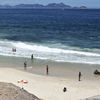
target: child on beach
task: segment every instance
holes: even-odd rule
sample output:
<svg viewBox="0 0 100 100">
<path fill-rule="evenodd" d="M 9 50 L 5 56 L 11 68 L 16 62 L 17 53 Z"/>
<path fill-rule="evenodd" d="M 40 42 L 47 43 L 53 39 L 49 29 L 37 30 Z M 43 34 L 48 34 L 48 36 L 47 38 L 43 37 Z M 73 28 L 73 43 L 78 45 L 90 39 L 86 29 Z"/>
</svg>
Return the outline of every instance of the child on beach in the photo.
<svg viewBox="0 0 100 100">
<path fill-rule="evenodd" d="M 26 71 L 27 67 L 27 62 L 25 60 L 24 64 L 24 68 Z"/>
</svg>

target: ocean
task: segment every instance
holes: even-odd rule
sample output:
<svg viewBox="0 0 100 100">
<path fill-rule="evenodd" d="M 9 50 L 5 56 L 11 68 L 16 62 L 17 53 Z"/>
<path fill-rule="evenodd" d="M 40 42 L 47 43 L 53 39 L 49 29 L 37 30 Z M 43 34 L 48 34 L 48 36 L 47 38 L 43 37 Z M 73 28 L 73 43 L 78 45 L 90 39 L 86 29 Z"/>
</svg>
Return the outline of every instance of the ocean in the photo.
<svg viewBox="0 0 100 100">
<path fill-rule="evenodd" d="M 98 9 L 70 9 L 66 10 L 66 9 L 57 10 L 57 9 L 54 10 L 46 9 L 0 9 L 0 55 L 7 56 L 12 56 L 30 58 L 31 54 L 33 54 L 35 59 L 53 60 L 51 61 L 64 62 L 82 63 L 95 64 L 100 64 L 100 10 Z M 16 53 L 12 53 L 12 48 L 16 48 Z"/>
</svg>

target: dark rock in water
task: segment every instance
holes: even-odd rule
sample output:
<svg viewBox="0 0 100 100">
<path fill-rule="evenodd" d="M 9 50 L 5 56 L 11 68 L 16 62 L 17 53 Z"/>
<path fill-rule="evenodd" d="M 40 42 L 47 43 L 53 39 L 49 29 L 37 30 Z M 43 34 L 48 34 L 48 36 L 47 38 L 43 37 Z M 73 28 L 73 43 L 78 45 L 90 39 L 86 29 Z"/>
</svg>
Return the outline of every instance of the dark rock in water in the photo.
<svg viewBox="0 0 100 100">
<path fill-rule="evenodd" d="M 96 69 L 94 72 L 95 75 L 100 75 L 100 72 Z"/>
</svg>

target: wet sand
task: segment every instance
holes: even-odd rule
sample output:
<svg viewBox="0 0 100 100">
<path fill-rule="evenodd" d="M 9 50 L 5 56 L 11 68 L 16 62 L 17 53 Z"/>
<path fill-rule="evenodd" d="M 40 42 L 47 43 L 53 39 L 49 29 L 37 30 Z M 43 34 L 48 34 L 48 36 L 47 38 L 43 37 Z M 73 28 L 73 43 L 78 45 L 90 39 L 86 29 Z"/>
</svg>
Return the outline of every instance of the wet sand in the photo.
<svg viewBox="0 0 100 100">
<path fill-rule="evenodd" d="M 30 59 L 15 57 L 8 57 L 0 56 L 0 67 L 7 67 L 14 68 L 22 70 L 24 70 L 24 62 L 27 61 L 27 70 L 25 71 L 30 72 L 34 74 L 47 76 L 46 75 L 46 65 L 48 65 L 49 69 L 49 76 L 54 77 L 59 77 L 67 79 L 67 78 L 74 79 L 77 81 L 78 79 L 78 73 L 81 72 L 82 74 L 82 80 L 89 80 L 87 79 L 91 80 L 89 79 L 94 80 L 99 80 L 99 78 L 97 77 L 100 77 L 93 74 L 94 70 L 98 69 L 100 72 L 100 65 L 88 64 L 71 63 L 65 62 L 55 62 L 48 60 L 40 60 L 34 59 L 33 61 Z"/>
</svg>

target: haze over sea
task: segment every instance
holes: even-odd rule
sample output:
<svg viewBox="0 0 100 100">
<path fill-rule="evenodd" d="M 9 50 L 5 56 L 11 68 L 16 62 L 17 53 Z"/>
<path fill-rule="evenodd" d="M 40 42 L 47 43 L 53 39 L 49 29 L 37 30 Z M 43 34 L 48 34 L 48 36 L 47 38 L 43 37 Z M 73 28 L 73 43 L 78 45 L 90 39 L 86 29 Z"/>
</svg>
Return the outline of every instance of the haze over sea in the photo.
<svg viewBox="0 0 100 100">
<path fill-rule="evenodd" d="M 45 59 L 62 62 L 68 62 L 83 63 L 96 64 L 100 64 L 100 10 L 96 9 L 90 9 L 92 10 L 86 9 L 78 9 L 60 10 L 34 9 L 0 9 L 0 55 L 7 56 L 25 57 L 30 58 L 31 54 L 34 54 L 34 57 L 38 59 Z M 16 48 L 17 52 L 14 54 L 11 52 L 12 48 Z"/>
</svg>

